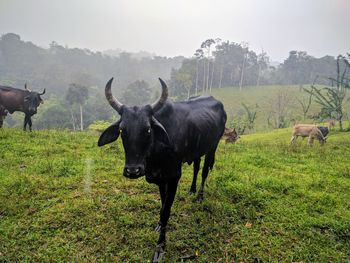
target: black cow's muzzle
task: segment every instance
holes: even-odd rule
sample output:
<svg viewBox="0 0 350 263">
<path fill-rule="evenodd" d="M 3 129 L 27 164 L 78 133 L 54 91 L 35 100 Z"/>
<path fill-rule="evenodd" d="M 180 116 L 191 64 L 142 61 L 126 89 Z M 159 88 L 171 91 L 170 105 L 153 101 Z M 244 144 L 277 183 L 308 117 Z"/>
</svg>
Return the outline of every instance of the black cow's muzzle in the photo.
<svg viewBox="0 0 350 263">
<path fill-rule="evenodd" d="M 123 174 L 126 177 L 130 179 L 136 179 L 144 175 L 144 166 L 142 165 L 128 165 L 130 166 L 125 166 Z"/>
</svg>

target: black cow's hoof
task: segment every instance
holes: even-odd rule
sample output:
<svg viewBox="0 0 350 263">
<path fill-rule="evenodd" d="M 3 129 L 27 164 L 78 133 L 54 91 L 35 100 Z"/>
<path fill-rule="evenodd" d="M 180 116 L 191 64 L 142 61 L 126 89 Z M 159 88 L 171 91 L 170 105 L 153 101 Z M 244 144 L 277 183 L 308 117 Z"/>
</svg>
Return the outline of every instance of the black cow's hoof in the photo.
<svg viewBox="0 0 350 263">
<path fill-rule="evenodd" d="M 155 228 L 156 233 L 157 232 L 161 232 L 160 231 L 162 227 L 161 222 L 158 222 Z"/>
<path fill-rule="evenodd" d="M 192 187 L 189 192 L 190 196 L 191 195 L 196 193 L 196 189 L 192 189 Z"/>
<path fill-rule="evenodd" d="M 204 198 L 203 194 L 198 194 L 197 199 L 196 197 L 196 202 L 201 203 L 203 202 Z"/>
<path fill-rule="evenodd" d="M 165 244 L 163 243 L 159 244 L 158 244 L 155 251 L 153 255 L 152 261 L 151 261 L 152 263 L 159 262 L 160 262 L 160 261 L 165 253 Z"/>
</svg>

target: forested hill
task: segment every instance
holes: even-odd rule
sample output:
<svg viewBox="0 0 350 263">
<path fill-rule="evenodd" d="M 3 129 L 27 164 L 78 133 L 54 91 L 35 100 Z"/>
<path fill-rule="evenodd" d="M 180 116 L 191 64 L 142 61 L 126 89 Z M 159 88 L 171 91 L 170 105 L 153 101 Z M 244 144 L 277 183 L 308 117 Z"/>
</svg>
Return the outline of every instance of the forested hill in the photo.
<svg viewBox="0 0 350 263">
<path fill-rule="evenodd" d="M 313 83 L 327 85 L 331 84 L 328 78 L 336 74 L 336 58 L 325 54 L 323 57 L 317 58 L 310 55 L 305 51 L 301 51 L 293 50 L 286 54 L 286 58 L 281 64 L 272 63 L 267 53 L 263 51 L 258 53 L 250 49 L 248 44 L 223 41 L 220 39 L 206 39 L 195 52 L 193 57 L 184 60 L 180 69 L 171 71 L 171 85 L 176 91 L 176 97 L 187 97 L 193 94 L 205 92 L 211 92 L 212 88 L 231 87 L 236 87 L 268 85 L 296 85 L 309 84 Z"/>
<path fill-rule="evenodd" d="M 119 91 L 136 80 L 144 80 L 152 85 L 156 83 L 157 77 L 161 76 L 166 79 L 170 77 L 171 69 L 175 69 L 180 68 L 183 57 L 178 57 L 170 58 L 157 56 L 137 58 L 130 53 L 123 52 L 117 57 L 107 55 L 100 52 L 93 52 L 87 49 L 71 48 L 65 47 L 55 42 L 51 43 L 49 48 L 42 48 L 32 43 L 21 40 L 20 36 L 12 33 L 1 35 L 0 42 L 0 83 L 22 88 L 24 83 L 28 82 L 30 87 L 41 89 L 46 88 L 50 94 L 62 95 L 68 88 L 70 83 L 77 83 L 88 87 L 93 86 L 104 87 L 107 80 L 113 76 L 118 78 Z"/>
<path fill-rule="evenodd" d="M 182 99 L 199 92 L 207 92 L 213 88 L 240 86 L 279 85 L 311 84 L 318 75 L 317 84 L 329 84 L 328 77 L 336 75 L 336 58 L 326 55 L 321 58 L 315 58 L 302 51 L 291 51 L 282 64 L 273 67 L 266 52 L 257 53 L 244 44 L 239 44 L 234 42 L 209 39 L 203 42 L 190 59 L 180 56 L 172 58 L 157 56 L 148 52 L 129 53 L 116 49 L 103 52 L 93 52 L 87 49 L 65 47 L 53 41 L 48 48 L 42 48 L 32 43 L 21 40 L 20 36 L 13 33 L 1 35 L 0 42 L 0 83 L 20 87 L 27 81 L 31 87 L 40 89 L 47 88 L 49 96 L 53 94 L 60 95 L 64 94 L 72 82 L 83 86 L 90 87 L 94 86 L 103 87 L 108 79 L 113 76 L 117 77 L 119 95 L 130 84 L 136 81 L 144 81 L 154 88 L 158 77 L 170 80 L 169 84 L 172 88 L 172 96 Z"/>
</svg>

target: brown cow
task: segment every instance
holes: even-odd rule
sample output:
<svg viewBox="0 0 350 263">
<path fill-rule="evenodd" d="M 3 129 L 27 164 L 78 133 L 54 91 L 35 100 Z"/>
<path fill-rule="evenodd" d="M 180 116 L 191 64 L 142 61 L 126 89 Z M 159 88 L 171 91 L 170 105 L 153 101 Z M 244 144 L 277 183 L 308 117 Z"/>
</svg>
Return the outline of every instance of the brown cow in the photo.
<svg viewBox="0 0 350 263">
<path fill-rule="evenodd" d="M 3 125 L 3 121 L 7 115 L 8 111 L 2 106 L 0 104 L 0 127 L 1 129 Z"/>
<path fill-rule="evenodd" d="M 223 135 L 223 139 L 225 139 L 225 142 L 228 143 L 235 143 L 240 137 L 236 131 L 234 127 L 233 129 L 225 127 L 224 133 Z"/>
<path fill-rule="evenodd" d="M 315 138 L 319 140 L 320 144 L 323 145 L 326 141 L 326 140 L 319 128 L 315 125 L 311 124 L 298 124 L 293 127 L 293 131 L 291 140 L 291 144 L 293 144 L 299 136 L 302 137 L 308 137 L 308 143 L 309 145 L 313 144 L 313 142 Z"/>
<path fill-rule="evenodd" d="M 34 92 L 28 89 L 25 83 L 25 90 L 17 89 L 12 87 L 4 86 L 0 86 L 0 105 L 3 107 L 11 114 L 16 111 L 24 112 L 25 116 L 23 129 L 26 130 L 27 125 L 29 125 L 29 130 L 32 131 L 32 122 L 31 117 L 37 113 L 37 109 L 39 105 L 43 103 L 41 96 L 45 93 L 45 88 L 42 93 Z"/>
</svg>

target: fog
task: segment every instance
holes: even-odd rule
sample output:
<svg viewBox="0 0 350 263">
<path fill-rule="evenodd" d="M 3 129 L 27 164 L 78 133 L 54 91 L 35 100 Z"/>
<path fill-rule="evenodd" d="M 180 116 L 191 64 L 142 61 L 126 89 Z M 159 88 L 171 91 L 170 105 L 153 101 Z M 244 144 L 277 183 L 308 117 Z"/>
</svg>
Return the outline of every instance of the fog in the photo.
<svg viewBox="0 0 350 263">
<path fill-rule="evenodd" d="M 142 1 L 112 0 L 96 1 L 92 0 L 58 1 L 36 0 L 0 0 L 0 34 L 11 32 L 17 33 L 25 39 L 46 47 L 52 41 L 71 47 L 87 48 L 93 50 L 102 50 L 118 48 L 131 52 L 144 50 L 165 56 L 174 56 L 178 55 L 191 56 L 204 40 L 208 38 L 219 38 L 236 42 L 248 42 L 250 48 L 258 52 L 263 49 L 270 55 L 271 60 L 282 61 L 286 58 L 290 50 L 304 50 L 315 57 L 345 53 L 350 45 L 350 37 L 348 33 L 350 2 L 346 0 L 272 0 L 264 1 L 258 0 L 238 1 L 210 0 L 196 1 L 179 0 L 175 1 L 154 0 Z"/>
</svg>

